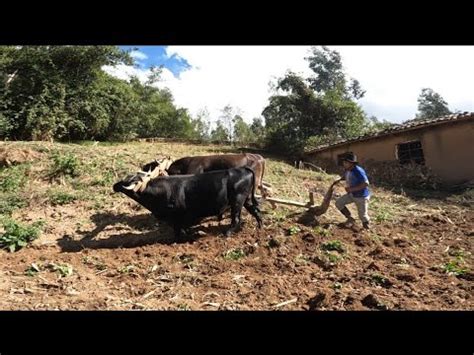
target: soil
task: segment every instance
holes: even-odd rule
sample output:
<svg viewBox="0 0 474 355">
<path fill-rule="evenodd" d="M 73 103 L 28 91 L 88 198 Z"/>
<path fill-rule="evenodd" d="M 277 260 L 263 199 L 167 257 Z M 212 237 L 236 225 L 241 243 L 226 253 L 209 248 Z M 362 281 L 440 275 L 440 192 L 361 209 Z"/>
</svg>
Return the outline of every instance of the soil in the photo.
<svg viewBox="0 0 474 355">
<path fill-rule="evenodd" d="M 78 156 L 84 167 L 96 161 L 104 164 L 97 170 L 91 170 L 72 181 L 80 182 L 85 178 L 82 189 L 74 192 L 81 198 L 61 206 L 48 203 L 48 191 L 55 183 L 47 180 L 48 158 L 44 153 L 41 162 L 32 163 L 32 177 L 22 192 L 29 200 L 28 207 L 15 210 L 11 218 L 27 224 L 42 218 L 47 222 L 41 236 L 29 245 L 14 253 L 0 249 L 0 310 L 127 310 L 132 309 L 177 310 L 474 310 L 473 275 L 473 254 L 474 208 L 441 201 L 414 200 L 374 186 L 370 209 L 373 220 L 369 232 L 359 225 L 351 230 L 337 226 L 345 220 L 332 203 L 327 213 L 317 218 L 303 214 L 304 209 L 279 206 L 273 210 L 269 204 L 262 204 L 264 228 L 257 230 L 255 220 L 244 210 L 242 214 L 244 224 L 240 232 L 226 239 L 223 234 L 230 221 L 228 216 L 219 223 L 216 218 L 209 218 L 193 229 L 189 240 L 176 244 L 170 226 L 154 219 L 150 213 L 123 195 L 112 193 L 111 185 L 94 185 L 91 173 L 105 175 L 111 162 L 115 178 L 127 171 L 131 171 L 159 153 L 180 155 L 222 152 L 222 148 L 154 143 L 152 150 L 146 143 L 92 147 L 54 144 L 53 149 L 69 150 Z M 265 180 L 271 183 L 276 197 L 305 201 L 308 190 L 315 191 L 320 201 L 334 177 L 296 169 L 276 160 L 269 160 Z M 0 161 L 26 161 L 39 155 L 15 152 L 11 145 L 0 152 Z M 447 271 L 446 264 L 461 259 L 463 271 L 457 275 Z M 26 149 L 45 146 L 22 143 L 16 145 Z M 62 275 L 53 265 L 69 265 Z M 334 193 L 333 200 L 345 192 L 340 185 Z M 64 188 L 72 189 L 72 183 L 67 180 Z M 342 247 L 333 248 L 337 240 Z M 11 153 L 19 156 L 12 160 Z"/>
<path fill-rule="evenodd" d="M 419 310 L 474 309 L 472 277 L 449 275 L 440 266 L 450 258 L 446 249 L 472 251 L 472 237 L 467 237 L 474 228 L 474 213 L 461 214 L 455 213 L 446 215 L 454 225 L 436 216 L 420 216 L 397 223 L 374 225 L 371 231 L 342 229 L 323 215 L 315 223 L 332 232 L 331 237 L 319 235 L 312 226 L 298 224 L 300 231 L 292 235 L 285 232 L 284 226 L 295 226 L 297 217 L 287 220 L 278 226 L 268 225 L 262 230 L 256 229 L 254 220 L 246 214 L 242 231 L 228 238 L 222 236 L 229 219 L 219 222 L 214 217 L 195 228 L 189 241 L 175 244 L 171 227 L 156 221 L 149 213 L 125 198 L 109 212 L 93 212 L 82 207 L 81 202 L 36 210 L 23 211 L 23 219 L 49 218 L 48 230 L 30 246 L 13 253 L 0 250 L 0 309 L 174 309 L 269 310 L 273 309 L 310 310 L 414 309 Z M 335 238 L 345 245 L 345 252 L 330 252 L 340 258 L 335 262 L 328 261 L 320 245 Z M 71 276 L 62 276 L 47 266 L 51 264 L 70 264 L 74 270 Z M 237 260 L 227 257 L 232 249 L 243 249 L 244 256 Z M 33 263 L 41 270 L 32 276 L 25 275 L 25 270 Z M 277 307 L 281 303 L 294 298 L 296 302 Z"/>
</svg>

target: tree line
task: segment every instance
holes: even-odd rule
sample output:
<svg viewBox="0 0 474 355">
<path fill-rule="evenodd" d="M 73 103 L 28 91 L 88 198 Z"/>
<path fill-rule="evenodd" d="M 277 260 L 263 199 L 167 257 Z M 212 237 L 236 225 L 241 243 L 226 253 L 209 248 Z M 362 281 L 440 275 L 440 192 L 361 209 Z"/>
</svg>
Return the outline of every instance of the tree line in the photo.
<svg viewBox="0 0 474 355">
<path fill-rule="evenodd" d="M 204 108 L 193 117 L 185 108 L 175 106 L 170 90 L 155 86 L 160 78 L 161 68 L 153 67 L 145 83 L 133 76 L 126 80 L 119 79 L 103 71 L 103 66 L 133 65 L 134 61 L 128 52 L 114 46 L 0 46 L 0 138 L 16 140 L 112 140 L 125 141 L 135 138 L 160 137 L 193 139 L 243 144 L 258 143 L 267 148 L 287 153 L 298 153 L 309 147 L 373 132 L 392 126 L 390 122 L 367 116 L 358 101 L 366 95 L 359 81 L 346 75 L 340 54 L 325 47 L 312 47 L 310 55 L 305 58 L 313 74 L 306 78 L 290 71 L 273 83 L 272 93 L 261 117 L 255 117 L 249 125 L 239 109 L 228 105 L 223 108 L 219 117 L 211 117 Z M 424 88 L 418 99 L 419 111 L 415 119 L 423 119 L 451 113 L 444 99 L 430 88 Z"/>
</svg>

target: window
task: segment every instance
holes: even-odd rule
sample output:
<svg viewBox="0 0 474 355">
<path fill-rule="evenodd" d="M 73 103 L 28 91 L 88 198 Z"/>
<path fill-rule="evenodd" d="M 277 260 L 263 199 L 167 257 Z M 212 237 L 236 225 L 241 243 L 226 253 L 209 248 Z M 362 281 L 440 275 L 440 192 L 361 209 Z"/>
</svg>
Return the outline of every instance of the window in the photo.
<svg viewBox="0 0 474 355">
<path fill-rule="evenodd" d="M 349 154 L 354 154 L 351 152 L 345 152 L 345 153 L 337 155 L 337 164 L 338 166 L 342 166 L 344 164 L 342 163 L 344 158 Z"/>
<path fill-rule="evenodd" d="M 414 163 L 424 165 L 424 158 L 422 146 L 420 141 L 413 141 L 409 142 L 403 143 L 397 145 L 397 156 L 400 164 L 405 164 L 413 162 Z"/>
</svg>

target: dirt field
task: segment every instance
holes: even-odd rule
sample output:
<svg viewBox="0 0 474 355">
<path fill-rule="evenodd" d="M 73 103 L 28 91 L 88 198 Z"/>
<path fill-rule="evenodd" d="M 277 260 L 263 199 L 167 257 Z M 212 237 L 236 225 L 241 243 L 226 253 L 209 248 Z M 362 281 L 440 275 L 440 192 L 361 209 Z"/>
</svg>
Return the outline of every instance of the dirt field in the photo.
<svg viewBox="0 0 474 355">
<path fill-rule="evenodd" d="M 232 152 L 224 147 L 158 143 L 102 144 L 15 143 L 0 143 L 0 152 L 32 151 L 32 161 L 18 159 L 0 170 L 1 200 L 15 201 L 17 208 L 5 206 L 1 216 L 27 225 L 39 220 L 45 221 L 40 236 L 29 245 L 15 252 L 0 249 L 0 310 L 56 309 L 105 310 L 150 309 L 161 310 L 359 310 L 376 309 L 403 310 L 474 310 L 473 267 L 474 208 L 460 198 L 444 199 L 415 199 L 373 186 L 370 209 L 373 225 L 372 231 L 342 229 L 336 225 L 344 220 L 332 203 L 328 212 L 315 221 L 301 219 L 304 209 L 279 207 L 274 210 L 268 204 L 262 205 L 265 229 L 257 230 L 254 219 L 244 210 L 244 229 L 235 236 L 224 238 L 221 233 L 230 221 L 228 217 L 219 224 L 213 217 L 196 227 L 193 241 L 174 244 L 172 228 L 153 219 L 150 213 L 125 196 L 112 193 L 112 184 L 160 154 L 169 154 L 175 158 L 203 153 Z M 265 179 L 273 185 L 275 197 L 306 201 L 308 188 L 316 191 L 315 198 L 318 203 L 335 176 L 297 169 L 281 161 L 269 159 Z M 54 162 L 55 153 L 71 157 L 70 163 Z M 343 193 L 343 186 L 336 188 L 336 196 Z M 74 174 L 65 169 L 65 165 L 74 167 Z"/>
</svg>

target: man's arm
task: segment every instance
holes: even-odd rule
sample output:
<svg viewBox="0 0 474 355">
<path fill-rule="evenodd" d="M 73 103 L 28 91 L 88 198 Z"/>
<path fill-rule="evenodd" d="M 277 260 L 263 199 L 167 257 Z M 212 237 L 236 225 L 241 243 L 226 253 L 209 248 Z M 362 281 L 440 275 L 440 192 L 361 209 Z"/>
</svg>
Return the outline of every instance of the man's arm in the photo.
<svg viewBox="0 0 474 355">
<path fill-rule="evenodd" d="M 357 185 L 353 187 L 346 187 L 346 192 L 350 193 L 358 191 L 363 189 L 369 186 L 369 184 L 368 182 L 364 182 L 362 183 Z"/>
</svg>

